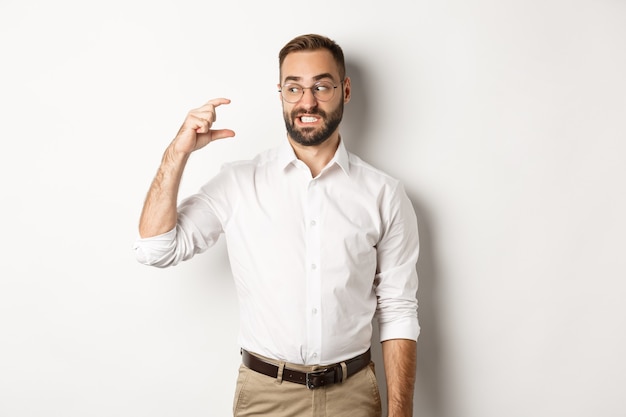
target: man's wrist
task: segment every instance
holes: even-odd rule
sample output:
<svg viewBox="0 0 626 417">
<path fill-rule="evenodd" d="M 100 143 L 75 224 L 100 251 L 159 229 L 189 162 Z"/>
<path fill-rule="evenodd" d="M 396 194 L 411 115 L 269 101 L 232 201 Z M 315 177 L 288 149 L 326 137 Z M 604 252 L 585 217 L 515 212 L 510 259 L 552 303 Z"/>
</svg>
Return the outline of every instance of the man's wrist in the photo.
<svg viewBox="0 0 626 417">
<path fill-rule="evenodd" d="M 412 411 L 412 407 L 407 408 L 406 407 L 402 408 L 392 409 L 394 408 L 388 408 L 388 412 L 387 417 L 412 417 L 413 415 Z"/>
</svg>

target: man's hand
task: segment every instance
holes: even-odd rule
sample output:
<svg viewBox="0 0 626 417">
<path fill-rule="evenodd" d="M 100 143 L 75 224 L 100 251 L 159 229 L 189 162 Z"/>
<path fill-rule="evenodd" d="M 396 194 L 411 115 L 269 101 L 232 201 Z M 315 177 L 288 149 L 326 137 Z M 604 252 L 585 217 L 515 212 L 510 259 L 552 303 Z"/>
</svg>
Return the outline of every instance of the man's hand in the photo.
<svg viewBox="0 0 626 417">
<path fill-rule="evenodd" d="M 234 136 L 235 132 L 229 129 L 223 129 L 211 130 L 211 127 L 216 120 L 216 108 L 222 105 L 229 104 L 231 100 L 224 98 L 216 98 L 209 101 L 201 107 L 194 109 L 189 112 L 173 142 L 172 151 L 180 155 L 188 155 L 193 152 L 204 147 L 209 143 L 215 140 Z"/>
</svg>

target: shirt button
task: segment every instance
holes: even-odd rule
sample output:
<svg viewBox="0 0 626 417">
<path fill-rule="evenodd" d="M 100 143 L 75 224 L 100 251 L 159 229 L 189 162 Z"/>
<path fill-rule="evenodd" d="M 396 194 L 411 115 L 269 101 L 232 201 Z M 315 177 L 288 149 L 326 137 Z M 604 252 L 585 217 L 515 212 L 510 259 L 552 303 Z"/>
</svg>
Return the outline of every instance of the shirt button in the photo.
<svg viewBox="0 0 626 417">
<path fill-rule="evenodd" d="M 317 358 L 317 356 L 318 356 L 316 352 L 315 351 L 312 355 L 313 358 Z"/>
<path fill-rule="evenodd" d="M 312 270 L 316 270 L 317 269 L 317 265 L 316 264 L 312 264 L 311 267 Z"/>
<path fill-rule="evenodd" d="M 318 311 L 317 308 L 313 308 L 312 310 L 312 314 L 315 314 L 313 315 L 317 314 Z"/>
<path fill-rule="evenodd" d="M 314 220 L 313 219 L 310 223 L 311 226 L 315 226 L 316 225 L 316 221 Z"/>
</svg>

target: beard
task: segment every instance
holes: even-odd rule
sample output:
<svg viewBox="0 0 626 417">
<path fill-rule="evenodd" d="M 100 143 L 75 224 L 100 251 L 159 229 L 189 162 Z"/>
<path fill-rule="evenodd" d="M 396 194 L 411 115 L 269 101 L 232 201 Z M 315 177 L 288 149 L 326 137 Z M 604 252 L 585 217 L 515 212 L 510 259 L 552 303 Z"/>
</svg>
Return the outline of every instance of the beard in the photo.
<svg viewBox="0 0 626 417">
<path fill-rule="evenodd" d="M 342 119 L 344 102 L 342 101 L 338 107 L 330 113 L 328 113 L 316 107 L 306 112 L 295 108 L 289 113 L 284 111 L 283 113 L 286 129 L 291 139 L 304 146 L 316 146 L 321 144 L 328 139 L 333 132 L 337 129 Z M 303 115 L 312 116 L 317 116 L 323 119 L 324 123 L 321 128 L 309 127 L 305 127 L 299 128 L 295 126 L 295 119 Z"/>
</svg>

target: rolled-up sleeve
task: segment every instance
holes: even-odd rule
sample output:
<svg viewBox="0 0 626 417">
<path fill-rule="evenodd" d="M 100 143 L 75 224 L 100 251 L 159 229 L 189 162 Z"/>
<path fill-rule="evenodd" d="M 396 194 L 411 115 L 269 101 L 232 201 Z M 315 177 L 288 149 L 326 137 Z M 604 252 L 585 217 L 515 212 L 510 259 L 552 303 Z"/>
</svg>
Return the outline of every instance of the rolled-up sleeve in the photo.
<svg viewBox="0 0 626 417">
<path fill-rule="evenodd" d="M 163 268 L 176 265 L 182 261 L 188 260 L 198 253 L 202 253 L 215 244 L 224 230 L 223 226 L 228 214 L 230 206 L 227 197 L 228 175 L 222 172 L 201 188 L 200 192 L 185 199 L 180 203 L 177 209 L 177 224 L 172 230 L 157 236 L 146 238 L 137 238 L 133 246 L 136 258 L 142 264 Z"/>
<path fill-rule="evenodd" d="M 376 277 L 377 315 L 381 342 L 390 339 L 406 339 L 417 340 L 420 330 L 417 311 L 418 305 L 417 298 L 418 280 L 416 265 L 419 253 L 419 242 L 417 220 L 414 209 L 403 187 L 398 184 L 384 213 L 383 235 L 377 245 L 377 261 L 378 265 Z"/>
<path fill-rule="evenodd" d="M 177 224 L 175 228 L 163 234 L 147 238 L 137 238 L 134 244 L 136 259 L 143 264 L 162 268 L 176 265 L 182 261 L 188 260 L 197 254 L 205 251 L 216 243 L 222 231 L 221 223 L 215 215 L 208 211 L 201 212 L 202 200 L 200 195 L 189 198 L 182 203 L 179 208 Z"/>
</svg>

